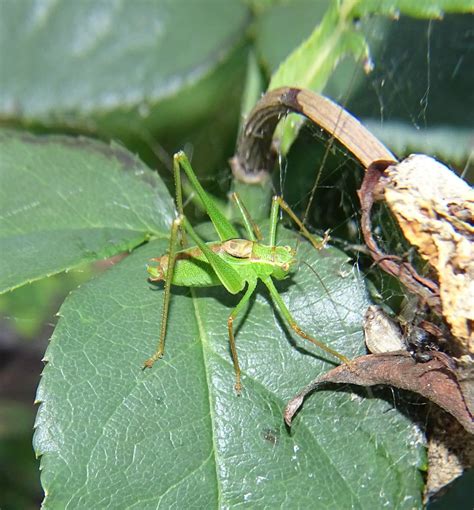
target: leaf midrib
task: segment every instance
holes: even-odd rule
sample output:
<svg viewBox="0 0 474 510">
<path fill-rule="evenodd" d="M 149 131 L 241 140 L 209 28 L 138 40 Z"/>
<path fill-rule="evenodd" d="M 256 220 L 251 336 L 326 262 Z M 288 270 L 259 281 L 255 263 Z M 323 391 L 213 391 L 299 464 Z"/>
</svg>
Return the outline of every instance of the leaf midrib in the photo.
<svg viewBox="0 0 474 510">
<path fill-rule="evenodd" d="M 209 373 L 207 360 L 209 353 L 217 356 L 227 364 L 233 366 L 229 360 L 221 356 L 210 347 L 210 343 L 201 316 L 198 305 L 199 299 L 195 292 L 194 288 L 190 287 L 190 291 L 194 310 L 200 337 L 200 342 L 204 363 L 204 368 L 207 384 L 206 386 L 208 398 L 210 424 L 214 454 L 214 461 L 216 477 L 216 484 L 218 492 L 218 508 L 222 508 L 222 496 L 223 492 L 218 470 L 218 451 L 215 430 L 215 416 L 212 396 L 209 390 L 212 386 L 211 378 Z M 332 466 L 335 472 L 344 483 L 347 489 L 353 496 L 354 500 L 359 503 L 359 508 L 362 508 L 360 498 L 353 491 L 351 485 L 339 469 L 333 462 L 330 456 L 319 442 L 314 434 L 302 419 L 301 424 L 316 442 L 320 450 L 328 460 L 328 464 Z M 259 385 L 266 392 L 270 391 L 255 379 L 249 377 L 253 384 Z M 272 397 L 278 400 L 282 409 L 285 404 L 282 399 L 275 394 L 271 393 Z M 245 376 L 245 370 L 241 370 L 241 374 Z"/>
<path fill-rule="evenodd" d="M 208 368 L 207 353 L 208 348 L 205 347 L 209 345 L 209 340 L 205 328 L 203 324 L 198 306 L 198 298 L 196 295 L 194 288 L 190 287 L 190 291 L 192 301 L 200 338 L 199 341 L 204 362 L 204 368 L 206 380 L 206 388 L 208 400 L 210 425 L 212 440 L 214 461 L 217 493 L 217 508 L 222 508 L 222 488 L 218 468 L 218 451 L 214 425 L 215 421 L 215 415 L 214 413 L 215 405 L 213 405 L 212 398 L 210 390 L 212 381 L 211 380 Z"/>
</svg>

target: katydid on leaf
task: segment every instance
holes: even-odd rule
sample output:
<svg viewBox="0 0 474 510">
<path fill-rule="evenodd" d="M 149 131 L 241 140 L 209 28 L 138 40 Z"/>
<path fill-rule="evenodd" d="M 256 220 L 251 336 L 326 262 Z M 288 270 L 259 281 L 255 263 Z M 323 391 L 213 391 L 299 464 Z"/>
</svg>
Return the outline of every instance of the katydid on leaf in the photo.
<svg viewBox="0 0 474 510">
<path fill-rule="evenodd" d="M 307 334 L 297 324 L 274 285 L 273 279 L 282 280 L 288 276 L 296 261 L 295 251 L 290 246 L 276 246 L 276 238 L 279 208 L 285 211 L 298 226 L 301 232 L 317 250 L 321 247 L 286 203 L 278 196 L 273 196 L 270 218 L 270 226 L 269 245 L 263 244 L 259 227 L 252 219 L 237 194 L 232 194 L 241 215 L 248 239 L 242 239 L 233 225 L 227 220 L 201 186 L 184 151 L 174 155 L 173 166 L 176 189 L 176 203 L 178 210 L 178 216 L 172 223 L 168 254 L 152 260 L 158 264 L 147 266 L 150 281 L 165 281 L 160 336 L 156 352 L 144 362 L 144 368 L 150 368 L 164 353 L 170 297 L 171 285 L 193 287 L 224 286 L 229 293 L 234 294 L 244 291 L 243 296 L 227 318 L 228 333 L 232 358 L 235 372 L 235 389 L 239 395 L 241 391 L 241 371 L 238 359 L 233 329 L 233 321 L 249 300 L 256 288 L 259 279 L 268 289 L 274 304 L 289 325 L 297 334 L 343 362 L 348 363 L 348 358 Z M 195 231 L 183 213 L 183 205 L 181 183 L 181 168 L 184 172 L 201 201 L 219 237 L 219 241 L 211 242 L 204 242 Z M 189 236 L 197 246 L 184 249 L 185 235 Z"/>
</svg>

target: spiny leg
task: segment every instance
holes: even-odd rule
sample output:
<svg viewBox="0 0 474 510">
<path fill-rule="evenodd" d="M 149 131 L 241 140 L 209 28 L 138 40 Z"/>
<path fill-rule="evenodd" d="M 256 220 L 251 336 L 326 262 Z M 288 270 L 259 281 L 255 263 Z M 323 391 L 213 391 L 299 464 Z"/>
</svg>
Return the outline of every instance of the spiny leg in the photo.
<svg viewBox="0 0 474 510">
<path fill-rule="evenodd" d="M 175 185 L 175 194 L 176 206 L 178 210 L 178 215 L 179 217 L 184 215 L 183 207 L 182 190 L 181 178 L 180 169 L 180 159 L 176 153 L 173 158 L 173 170 Z M 186 244 L 186 238 L 184 230 L 180 224 L 179 230 L 181 235 L 180 240 L 181 247 L 184 248 Z"/>
<path fill-rule="evenodd" d="M 303 236 L 309 240 L 315 249 L 320 250 L 324 246 L 324 242 L 318 241 L 315 238 L 308 230 L 286 202 L 279 196 L 274 196 L 272 200 L 271 215 L 270 226 L 271 224 L 270 235 L 270 245 L 273 246 L 276 244 L 276 230 L 278 219 L 278 209 L 281 208 L 298 226 Z"/>
<path fill-rule="evenodd" d="M 235 343 L 235 339 L 233 329 L 233 322 L 236 317 L 241 310 L 249 300 L 254 291 L 256 287 L 256 281 L 252 281 L 248 283 L 248 286 L 243 297 L 232 311 L 228 318 L 227 322 L 229 338 L 230 347 L 232 356 L 236 380 L 235 385 L 235 389 L 238 395 L 240 395 L 242 387 L 241 384 L 241 372 Z"/>
<path fill-rule="evenodd" d="M 223 241 L 239 237 L 237 230 L 233 226 L 221 212 L 214 202 L 207 194 L 199 182 L 184 151 L 179 151 L 174 156 L 174 164 L 175 180 L 180 168 L 183 169 L 192 186 L 195 190 L 215 228 L 220 240 Z"/>
<path fill-rule="evenodd" d="M 337 358 L 344 363 L 350 363 L 350 361 L 347 357 L 332 349 L 322 342 L 310 336 L 299 327 L 286 306 L 279 294 L 271 278 L 268 277 L 261 280 L 267 287 L 275 304 L 292 329 L 301 337 L 311 342 L 326 352 Z"/>
<path fill-rule="evenodd" d="M 164 352 L 170 296 L 170 292 L 177 256 L 177 244 L 178 230 L 182 227 L 196 243 L 207 259 L 213 270 L 218 277 L 222 284 L 230 293 L 235 294 L 243 290 L 246 281 L 225 261 L 218 256 L 199 236 L 194 230 L 185 216 L 181 215 L 173 222 L 170 239 L 170 244 L 166 274 L 161 275 L 151 280 L 165 280 L 164 298 L 162 312 L 162 320 L 160 333 L 160 337 L 156 352 L 144 363 L 144 368 L 148 368 L 152 366 L 156 360 L 162 357 Z M 233 353 L 235 353 L 235 346 L 233 343 Z M 241 308 L 237 307 L 235 313 Z"/>
<path fill-rule="evenodd" d="M 167 326 L 171 286 L 176 259 L 177 245 L 177 239 L 178 231 L 181 227 L 183 216 L 180 215 L 178 218 L 173 221 L 171 230 L 169 250 L 168 263 L 166 274 L 164 277 L 165 282 L 163 306 L 162 307 L 160 336 L 156 352 L 144 362 L 144 368 L 151 368 L 156 360 L 160 359 L 164 353 L 165 341 Z"/>
<path fill-rule="evenodd" d="M 245 228 L 250 240 L 255 241 L 261 241 L 263 237 L 261 233 L 260 228 L 251 216 L 244 204 L 241 200 L 239 195 L 235 191 L 231 196 L 235 202 L 243 219 Z"/>
</svg>

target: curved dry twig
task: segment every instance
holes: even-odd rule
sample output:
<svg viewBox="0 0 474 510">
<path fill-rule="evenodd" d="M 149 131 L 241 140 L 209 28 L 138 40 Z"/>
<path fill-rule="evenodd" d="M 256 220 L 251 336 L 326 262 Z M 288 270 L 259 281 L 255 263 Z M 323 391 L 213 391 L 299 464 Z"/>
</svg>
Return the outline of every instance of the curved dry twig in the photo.
<svg viewBox="0 0 474 510">
<path fill-rule="evenodd" d="M 251 112 L 243 128 L 238 141 L 236 153 L 231 160 L 231 166 L 235 178 L 243 182 L 252 183 L 260 182 L 266 178 L 273 166 L 275 155 L 272 150 L 272 141 L 274 132 L 279 121 L 289 113 L 297 113 L 302 115 L 319 127 L 323 129 L 350 151 L 362 164 L 366 169 L 374 160 L 388 160 L 395 162 L 396 158 L 383 144 L 354 117 L 342 107 L 325 97 L 312 91 L 289 87 L 284 87 L 269 92 L 264 95 Z"/>
</svg>

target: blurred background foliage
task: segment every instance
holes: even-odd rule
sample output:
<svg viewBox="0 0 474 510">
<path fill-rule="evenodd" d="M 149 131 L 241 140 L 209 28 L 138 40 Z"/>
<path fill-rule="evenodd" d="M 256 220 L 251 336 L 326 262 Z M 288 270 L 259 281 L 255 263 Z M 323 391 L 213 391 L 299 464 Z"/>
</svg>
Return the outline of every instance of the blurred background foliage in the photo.
<svg viewBox="0 0 474 510">
<path fill-rule="evenodd" d="M 255 59 L 263 88 L 279 65 L 312 31 L 321 20 L 331 2 L 320 0 L 198 0 L 118 2 L 111 0 L 58 1 L 0 0 L 0 123 L 6 129 L 25 129 L 37 133 L 65 133 L 118 141 L 159 172 L 172 189 L 171 162 L 173 152 L 185 147 L 201 179 L 212 194 L 224 198 L 232 183 L 226 160 L 232 156 L 241 119 L 241 104 L 250 55 Z M 469 179 L 472 168 L 474 81 L 474 35 L 471 15 L 451 14 L 436 20 L 371 16 L 358 21 L 372 52 L 373 71 L 365 74 L 361 63 L 346 59 L 339 64 L 324 91 L 366 123 L 399 157 L 417 151 L 438 156 Z M 31 446 L 35 390 L 42 367 L 41 358 L 56 320 L 55 313 L 69 291 L 108 266 L 99 263 L 33 283 L 0 297 L 0 506 L 3 510 L 36 508 L 42 499 L 37 466 Z M 287 157 L 280 160 L 273 185 L 300 214 L 305 208 L 310 191 L 318 175 L 318 190 L 307 220 L 318 232 L 330 228 L 335 241 L 358 258 L 356 247 L 361 242 L 358 225 L 356 190 L 363 170 L 342 151 L 332 150 L 322 170 L 327 141 L 315 127 L 304 127 Z M 381 299 L 401 298 L 402 292 L 389 282 L 376 279 Z M 392 245 L 385 248 L 392 252 L 401 239 L 393 234 L 393 225 L 382 222 Z"/>
</svg>

